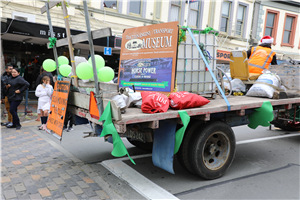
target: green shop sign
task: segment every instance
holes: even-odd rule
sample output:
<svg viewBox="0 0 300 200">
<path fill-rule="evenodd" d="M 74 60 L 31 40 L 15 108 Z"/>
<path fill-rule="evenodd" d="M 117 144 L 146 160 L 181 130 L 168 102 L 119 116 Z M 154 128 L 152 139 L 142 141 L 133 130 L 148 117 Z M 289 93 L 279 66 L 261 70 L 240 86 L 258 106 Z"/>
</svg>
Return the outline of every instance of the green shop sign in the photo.
<svg viewBox="0 0 300 200">
<path fill-rule="evenodd" d="M 164 88 L 168 87 L 168 82 L 166 81 L 160 82 L 162 83 L 152 82 L 129 82 L 122 80 L 121 83 L 124 86 L 130 86 L 135 85 L 133 86 L 147 87 L 160 88 Z"/>
</svg>

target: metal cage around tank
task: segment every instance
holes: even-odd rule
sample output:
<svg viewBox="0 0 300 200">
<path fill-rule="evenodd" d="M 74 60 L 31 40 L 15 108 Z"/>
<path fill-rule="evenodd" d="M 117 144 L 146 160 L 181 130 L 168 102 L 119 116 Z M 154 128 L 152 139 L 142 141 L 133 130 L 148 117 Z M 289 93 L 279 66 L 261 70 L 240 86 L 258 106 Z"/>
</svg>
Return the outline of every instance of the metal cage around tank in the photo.
<svg viewBox="0 0 300 200">
<path fill-rule="evenodd" d="M 207 34 L 199 34 L 203 30 L 197 29 L 191 29 L 193 35 L 197 42 L 197 44 L 194 43 L 191 36 L 187 30 L 183 28 L 183 30 L 186 30 L 186 41 L 181 42 L 178 47 L 177 68 L 177 72 L 176 76 L 177 82 L 177 91 L 186 91 L 194 93 L 201 95 L 214 95 L 216 92 L 216 84 L 213 79 L 204 62 L 203 58 L 200 54 L 196 46 L 197 45 L 203 46 L 202 51 L 203 53 L 208 55 L 207 60 L 212 71 L 217 77 L 216 51 L 217 43 L 215 33 L 217 32 L 213 31 Z"/>
</svg>

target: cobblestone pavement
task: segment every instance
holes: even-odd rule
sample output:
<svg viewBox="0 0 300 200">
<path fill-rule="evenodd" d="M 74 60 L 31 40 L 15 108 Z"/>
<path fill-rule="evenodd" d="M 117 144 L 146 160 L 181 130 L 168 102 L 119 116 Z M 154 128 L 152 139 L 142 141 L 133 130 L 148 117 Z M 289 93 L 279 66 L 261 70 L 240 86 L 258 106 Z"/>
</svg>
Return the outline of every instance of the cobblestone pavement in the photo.
<svg viewBox="0 0 300 200">
<path fill-rule="evenodd" d="M 1 199 L 76 199 L 109 199 L 109 197 L 103 190 L 100 185 L 95 182 L 92 176 L 96 176 L 94 171 L 89 176 L 84 169 L 89 166 L 79 162 L 75 162 L 48 142 L 43 139 L 43 137 L 30 129 L 29 123 L 20 130 L 1 128 L 1 136 L 2 142 L 1 151 Z"/>
</svg>

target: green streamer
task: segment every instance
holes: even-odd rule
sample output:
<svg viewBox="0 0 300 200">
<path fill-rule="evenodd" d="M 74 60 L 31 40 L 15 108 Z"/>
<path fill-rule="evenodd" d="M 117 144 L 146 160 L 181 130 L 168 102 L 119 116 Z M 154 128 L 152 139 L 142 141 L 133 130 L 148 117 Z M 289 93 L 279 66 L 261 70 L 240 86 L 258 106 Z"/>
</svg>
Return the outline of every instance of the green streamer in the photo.
<svg viewBox="0 0 300 200">
<path fill-rule="evenodd" d="M 255 109 L 255 110 L 248 118 L 250 122 L 248 125 L 249 128 L 255 129 L 260 125 L 266 127 L 270 126 L 270 122 L 274 119 L 273 108 L 272 103 L 271 105 L 270 101 L 265 101 L 260 108 Z"/>
<path fill-rule="evenodd" d="M 219 35 L 218 31 L 210 27 L 205 28 L 203 31 L 199 32 L 202 34 L 207 34 L 211 32 L 212 31 L 217 31 L 212 33 L 215 34 L 217 37 Z"/>
<path fill-rule="evenodd" d="M 100 121 L 105 121 L 103 125 L 103 129 L 101 134 L 100 137 L 103 137 L 107 135 L 112 135 L 113 141 L 113 150 L 111 153 L 113 156 L 117 157 L 121 157 L 127 155 L 130 159 L 133 164 L 136 164 L 130 156 L 124 144 L 114 126 L 112 122 L 111 111 L 111 104 L 109 101 L 104 111 L 99 120 Z"/>
<path fill-rule="evenodd" d="M 55 37 L 51 38 L 53 37 L 49 37 L 48 40 L 50 41 L 49 48 L 53 48 L 55 46 L 57 39 Z"/>
<path fill-rule="evenodd" d="M 184 135 L 186 129 L 190 121 L 190 117 L 187 113 L 186 111 L 182 110 L 177 112 L 179 113 L 182 123 L 183 123 L 183 127 L 176 131 L 175 140 L 174 153 L 175 155 L 178 151 L 181 145 Z"/>
</svg>

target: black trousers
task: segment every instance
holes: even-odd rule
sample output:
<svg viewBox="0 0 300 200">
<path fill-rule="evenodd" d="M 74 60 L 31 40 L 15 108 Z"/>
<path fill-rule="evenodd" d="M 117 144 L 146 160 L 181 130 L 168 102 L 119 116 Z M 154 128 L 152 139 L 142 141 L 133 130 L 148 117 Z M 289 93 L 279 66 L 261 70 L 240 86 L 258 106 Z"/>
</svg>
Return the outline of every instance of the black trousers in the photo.
<svg viewBox="0 0 300 200">
<path fill-rule="evenodd" d="M 12 114 L 13 118 L 13 125 L 16 126 L 20 126 L 20 121 L 18 116 L 17 109 L 21 102 L 21 100 L 19 101 L 9 101 L 10 105 L 10 113 Z"/>
</svg>

